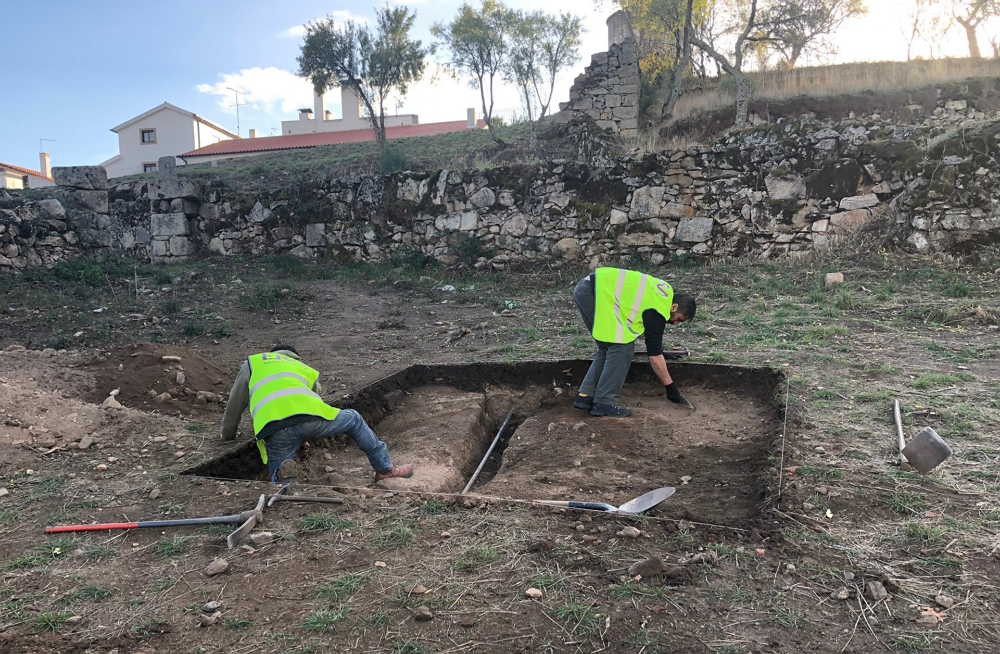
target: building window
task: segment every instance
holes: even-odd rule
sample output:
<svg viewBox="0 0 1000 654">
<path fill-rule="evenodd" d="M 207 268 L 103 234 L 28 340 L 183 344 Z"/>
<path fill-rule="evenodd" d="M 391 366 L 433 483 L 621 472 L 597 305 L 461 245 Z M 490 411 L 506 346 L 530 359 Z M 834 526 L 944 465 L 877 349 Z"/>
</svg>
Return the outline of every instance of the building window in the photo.
<svg viewBox="0 0 1000 654">
<path fill-rule="evenodd" d="M 156 172 L 158 168 L 157 163 L 143 163 L 143 172 L 146 173 L 152 172 Z"/>
<path fill-rule="evenodd" d="M 157 142 L 155 129 L 140 129 L 141 143 L 143 144 L 154 144 Z"/>
</svg>

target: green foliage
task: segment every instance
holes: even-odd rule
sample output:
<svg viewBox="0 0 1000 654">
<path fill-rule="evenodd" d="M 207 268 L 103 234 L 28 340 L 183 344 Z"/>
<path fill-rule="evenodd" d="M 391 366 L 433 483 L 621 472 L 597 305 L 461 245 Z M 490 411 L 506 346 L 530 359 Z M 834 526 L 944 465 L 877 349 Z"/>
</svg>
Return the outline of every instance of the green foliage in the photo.
<svg viewBox="0 0 1000 654">
<path fill-rule="evenodd" d="M 300 75 L 309 78 L 315 90 L 323 91 L 335 86 L 343 86 L 355 89 L 362 103 L 373 119 L 378 141 L 384 144 L 384 106 L 390 94 L 405 95 L 409 85 L 421 77 L 429 50 L 420 41 L 409 38 L 416 14 L 408 7 L 384 7 L 375 9 L 376 27 L 374 33 L 366 25 L 353 21 L 341 23 L 331 17 L 309 23 L 306 27 L 306 35 L 298 59 Z"/>
<path fill-rule="evenodd" d="M 555 614 L 559 619 L 563 621 L 566 627 L 573 633 L 589 633 L 594 631 L 597 627 L 599 623 L 599 618 L 592 605 L 585 604 L 574 601 L 556 607 Z"/>
<path fill-rule="evenodd" d="M 318 598 L 334 601 L 338 601 L 351 596 L 365 584 L 366 580 L 365 576 L 360 574 L 349 574 L 321 585 L 317 590 L 316 594 Z"/>
<path fill-rule="evenodd" d="M 379 529 L 375 536 L 375 542 L 378 546 L 391 549 L 408 546 L 414 542 L 414 529 L 406 522 L 401 520 L 395 522 L 391 527 Z"/>
<path fill-rule="evenodd" d="M 955 374 L 947 373 L 926 373 L 918 377 L 912 384 L 913 388 L 923 390 L 938 387 L 953 385 L 962 382 L 974 381 L 975 377 L 967 373 L 959 373 Z"/>
<path fill-rule="evenodd" d="M 400 148 L 393 146 L 386 146 L 380 156 L 380 170 L 383 174 L 387 174 L 405 170 L 409 167 L 409 163 L 404 153 Z"/>
<path fill-rule="evenodd" d="M 72 612 L 64 611 L 56 612 L 44 612 L 39 614 L 34 618 L 33 623 L 37 630 L 54 632 L 64 625 L 69 618 L 73 616 Z"/>
<path fill-rule="evenodd" d="M 318 609 L 313 611 L 307 616 L 303 622 L 303 626 L 306 630 L 313 631 L 329 631 L 335 627 L 336 623 L 345 618 L 349 613 L 350 609 L 347 607 L 341 607 L 337 609 Z"/>
<path fill-rule="evenodd" d="M 502 558 L 502 553 L 496 548 L 488 546 L 480 546 L 468 549 L 464 552 L 454 561 L 453 566 L 455 569 L 465 571 L 474 570 L 478 568 L 495 562 Z"/>
<path fill-rule="evenodd" d="M 540 118 L 548 113 L 551 102 L 556 75 L 579 59 L 579 51 L 582 22 L 580 18 L 569 13 L 554 16 L 541 11 L 527 11 L 513 10 L 510 16 L 510 42 L 504 66 L 504 77 L 518 86 L 528 121 L 533 120 L 533 108 L 537 104 Z"/>
<path fill-rule="evenodd" d="M 478 235 L 466 234 L 459 237 L 459 238 L 452 247 L 452 251 L 462 265 L 468 267 L 472 267 L 481 257 L 488 257 L 492 255 L 492 250 L 484 246 L 482 241 Z"/>
<path fill-rule="evenodd" d="M 355 527 L 355 523 L 332 514 L 311 514 L 303 517 L 300 522 L 300 529 L 308 532 L 335 531 L 343 529 L 349 529 Z"/>
<path fill-rule="evenodd" d="M 188 543 L 191 537 L 187 536 L 175 536 L 170 538 L 164 538 L 158 541 L 154 548 L 155 553 L 162 557 L 168 557 L 177 556 L 184 553 L 187 549 Z"/>
<path fill-rule="evenodd" d="M 395 654 L 430 654 L 430 651 L 424 645 L 412 640 L 406 640 L 394 646 L 392 653 Z"/>
</svg>

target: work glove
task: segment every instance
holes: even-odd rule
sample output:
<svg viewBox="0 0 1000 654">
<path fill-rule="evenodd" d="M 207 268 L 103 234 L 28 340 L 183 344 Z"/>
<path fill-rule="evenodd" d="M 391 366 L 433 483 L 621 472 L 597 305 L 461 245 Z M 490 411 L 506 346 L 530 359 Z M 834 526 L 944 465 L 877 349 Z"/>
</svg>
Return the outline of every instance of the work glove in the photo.
<svg viewBox="0 0 1000 654">
<path fill-rule="evenodd" d="M 665 393 L 667 398 L 672 402 L 678 404 L 686 404 L 686 401 L 677 388 L 675 383 L 672 383 L 665 386 Z"/>
</svg>

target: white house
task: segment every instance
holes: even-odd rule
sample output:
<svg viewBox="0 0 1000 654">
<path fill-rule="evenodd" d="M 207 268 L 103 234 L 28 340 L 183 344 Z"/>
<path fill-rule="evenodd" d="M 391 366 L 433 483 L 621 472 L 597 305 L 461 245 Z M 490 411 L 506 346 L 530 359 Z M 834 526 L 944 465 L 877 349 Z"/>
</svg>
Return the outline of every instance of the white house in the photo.
<svg viewBox="0 0 1000 654">
<path fill-rule="evenodd" d="M 0 189 L 14 189 L 37 188 L 55 185 L 51 173 L 50 157 L 48 153 L 39 153 L 40 170 L 35 170 L 6 163 L 0 161 Z"/>
<path fill-rule="evenodd" d="M 159 157 L 180 154 L 222 141 L 241 137 L 191 112 L 167 102 L 163 103 L 111 129 L 118 134 L 119 154 L 101 164 L 107 171 L 109 178 L 155 171 Z"/>
<path fill-rule="evenodd" d="M 340 86 L 342 117 L 334 120 L 332 112 L 324 108 L 324 95 L 314 94 L 314 109 L 300 108 L 298 120 L 282 121 L 282 135 L 292 135 L 325 132 L 341 132 L 370 129 L 370 123 L 366 115 L 362 115 L 359 96 L 353 87 Z M 385 127 L 399 127 L 419 124 L 418 116 L 414 114 L 403 114 L 399 115 L 385 115 Z"/>
</svg>

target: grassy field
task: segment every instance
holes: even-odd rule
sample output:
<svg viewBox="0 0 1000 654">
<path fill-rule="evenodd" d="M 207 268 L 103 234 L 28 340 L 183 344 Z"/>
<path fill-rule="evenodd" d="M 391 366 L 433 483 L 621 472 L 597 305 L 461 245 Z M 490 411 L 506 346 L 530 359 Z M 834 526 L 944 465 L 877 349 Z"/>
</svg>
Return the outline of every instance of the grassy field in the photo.
<svg viewBox="0 0 1000 654">
<path fill-rule="evenodd" d="M 1000 313 L 997 270 L 904 256 L 864 244 L 822 257 L 786 262 L 677 262 L 653 271 L 700 298 L 697 319 L 669 330 L 666 345 L 689 346 L 694 361 L 772 366 L 788 375 L 788 439 L 772 456 L 779 495 L 768 498 L 760 526 L 740 533 L 655 521 L 596 520 L 496 503 L 360 495 L 342 509 L 280 514 L 267 524 L 279 539 L 254 556 L 219 551 L 219 528 L 94 539 L 80 536 L 41 542 L 31 529 L 56 520 L 101 518 L 98 507 L 128 504 L 132 515 L 207 514 L 221 492 L 238 494 L 241 486 L 176 477 L 173 449 L 196 450 L 215 426 L 189 423 L 149 475 L 95 486 L 89 464 L 76 456 L 42 457 L 4 467 L 0 484 L 12 491 L 0 507 L 4 588 L 0 597 L 0 621 L 14 646 L 56 652 L 82 643 L 148 647 L 289 652 L 352 651 L 405 652 L 719 652 L 987 652 L 999 641 L 996 607 L 1000 604 Z M 186 344 L 231 366 L 255 343 L 296 335 L 317 339 L 347 386 L 413 362 L 513 361 L 589 356 L 591 345 L 568 296 L 580 270 L 528 270 L 489 275 L 435 267 L 311 264 L 274 256 L 244 263 L 212 258 L 163 269 L 92 260 L 2 281 L 5 298 L 0 344 L 98 349 L 141 338 Z M 928 477 L 896 465 L 892 399 L 902 402 L 907 433 L 932 425 L 955 449 L 955 456 Z M 687 582 L 627 577 L 629 563 L 654 555 L 693 571 Z M 219 555 L 229 557 L 236 572 L 223 585 L 200 577 L 201 566 Z M 224 594 L 226 606 L 217 625 L 195 627 L 199 604 Z M 614 538 L 623 524 L 637 524 L 650 538 Z M 826 289 L 822 277 L 833 270 L 845 273 L 845 284 Z M 344 316 L 369 316 L 387 327 L 351 324 Z M 420 605 L 436 614 L 432 622 L 414 621 Z M 451 344 L 445 334 L 466 328 L 471 334 Z M 888 591 L 884 599 L 865 590 L 876 581 Z M 144 493 L 158 484 L 164 496 L 153 502 Z M 523 598 L 528 586 L 544 592 L 536 601 Z"/>
</svg>

